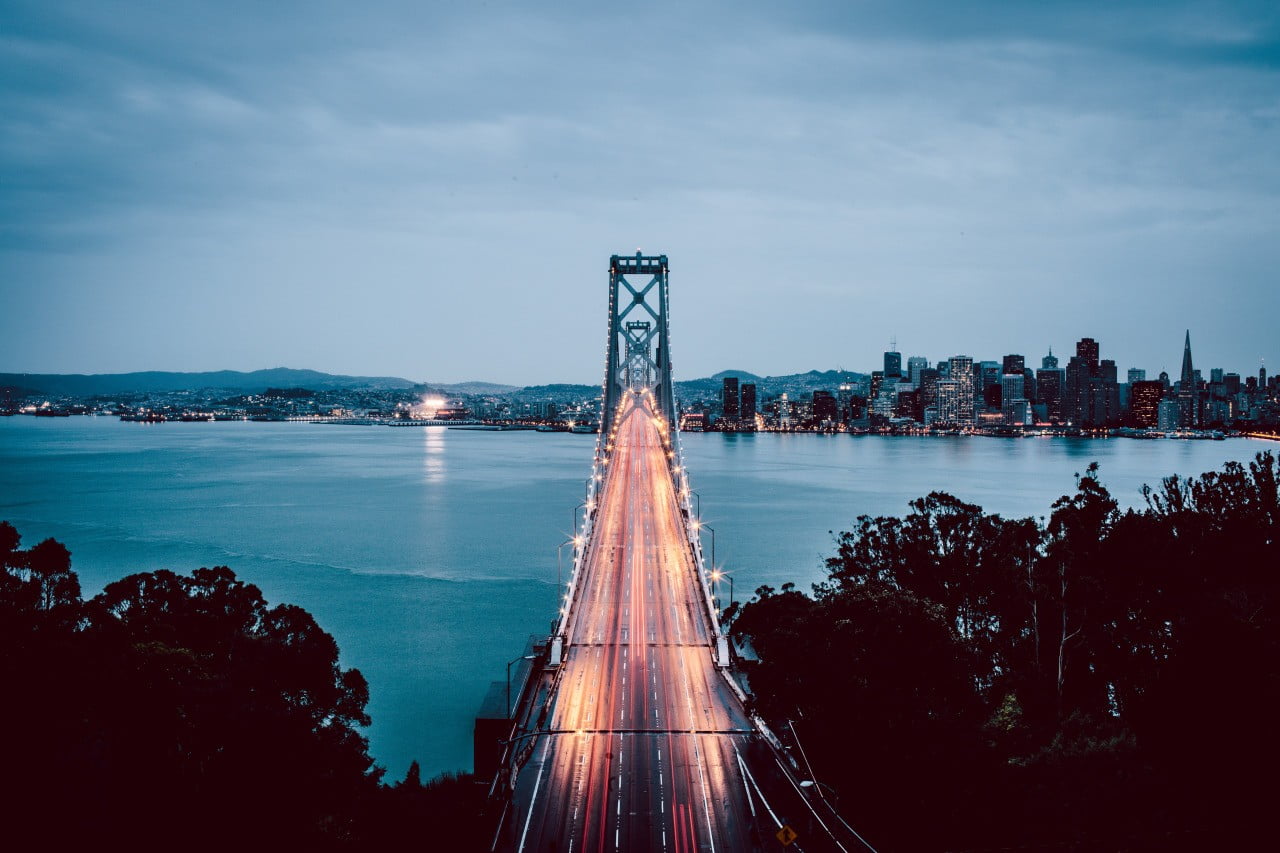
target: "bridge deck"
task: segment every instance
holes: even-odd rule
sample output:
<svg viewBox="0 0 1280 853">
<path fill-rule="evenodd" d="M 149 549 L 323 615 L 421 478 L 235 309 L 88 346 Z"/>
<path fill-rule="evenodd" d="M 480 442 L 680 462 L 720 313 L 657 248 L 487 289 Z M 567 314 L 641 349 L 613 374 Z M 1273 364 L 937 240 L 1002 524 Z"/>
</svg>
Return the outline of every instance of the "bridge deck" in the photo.
<svg viewBox="0 0 1280 853">
<path fill-rule="evenodd" d="M 629 394 L 621 417 L 569 625 L 569 646 L 547 724 L 519 778 L 509 830 L 512 848 L 519 851 L 735 851 L 752 849 L 753 811 L 761 805 L 749 802 L 742 766 L 751 727 L 737 698 L 713 664 L 713 642 L 694 560 L 691 555 L 656 416 L 643 398 Z"/>
</svg>

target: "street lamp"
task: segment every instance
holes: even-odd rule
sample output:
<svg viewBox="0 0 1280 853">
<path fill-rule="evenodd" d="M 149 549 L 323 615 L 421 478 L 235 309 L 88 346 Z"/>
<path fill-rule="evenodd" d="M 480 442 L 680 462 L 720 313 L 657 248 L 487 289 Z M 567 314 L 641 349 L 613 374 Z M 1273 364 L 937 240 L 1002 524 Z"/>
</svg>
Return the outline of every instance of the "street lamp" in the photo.
<svg viewBox="0 0 1280 853">
<path fill-rule="evenodd" d="M 573 545 L 575 549 L 575 557 L 576 555 L 576 550 L 582 546 L 583 542 L 583 536 L 576 535 L 571 538 L 564 541 L 557 546 L 558 585 L 558 594 L 563 585 L 562 558 L 562 548 L 568 545 Z"/>
<path fill-rule="evenodd" d="M 731 604 L 735 602 L 734 589 L 734 580 L 732 574 L 715 568 L 713 563 L 713 569 L 711 573 L 711 579 L 717 583 L 722 579 L 727 578 L 730 586 Z"/>
<path fill-rule="evenodd" d="M 511 706 L 511 666 L 521 660 L 533 660 L 537 657 L 534 655 L 524 655 L 513 659 L 506 664 L 506 689 L 507 719 L 510 720 L 513 714 L 513 710 Z"/>
<path fill-rule="evenodd" d="M 707 530 L 711 532 L 712 552 L 712 557 L 711 562 L 713 569 L 716 565 L 715 554 L 715 530 L 711 526 L 706 524 L 699 519 L 695 519 L 693 522 L 694 531 Z"/>
</svg>

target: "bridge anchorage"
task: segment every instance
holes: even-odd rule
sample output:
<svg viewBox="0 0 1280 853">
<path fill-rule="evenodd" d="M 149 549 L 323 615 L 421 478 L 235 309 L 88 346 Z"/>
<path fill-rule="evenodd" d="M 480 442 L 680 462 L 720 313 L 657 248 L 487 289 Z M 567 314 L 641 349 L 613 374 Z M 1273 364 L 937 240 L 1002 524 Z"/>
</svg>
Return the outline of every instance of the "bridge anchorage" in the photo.
<svg viewBox="0 0 1280 853">
<path fill-rule="evenodd" d="M 701 521 L 692 510 L 688 477 L 677 435 L 670 357 L 667 256 L 611 256 L 610 260 L 608 330 L 600 428 L 582 525 L 572 538 L 574 561 L 558 616 L 547 639 L 532 638 L 525 654 L 508 663 L 508 681 L 494 684 L 492 714 L 476 720 L 476 772 L 491 773 L 492 850 L 540 853 L 547 851 L 670 851 L 762 851 L 792 845 L 803 851 L 850 851 L 852 836 L 783 743 L 747 706 L 743 680 L 732 664 L 701 550 Z"/>
</svg>

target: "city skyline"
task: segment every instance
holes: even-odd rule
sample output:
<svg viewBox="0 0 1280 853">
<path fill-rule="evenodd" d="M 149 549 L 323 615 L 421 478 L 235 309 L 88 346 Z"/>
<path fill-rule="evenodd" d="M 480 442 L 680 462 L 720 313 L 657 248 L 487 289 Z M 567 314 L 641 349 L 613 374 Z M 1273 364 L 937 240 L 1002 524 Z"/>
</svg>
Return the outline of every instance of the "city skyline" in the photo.
<svg viewBox="0 0 1280 853">
<path fill-rule="evenodd" d="M 954 5 L 943 3 L 661 4 L 638 11 L 575 4 L 533 11 L 505 2 L 452 9 L 387 0 L 367 6 L 127 1 L 106 7 L 13 1 L 2 12 L 0 172 L 5 177 L 0 248 L 0 369 L 22 372 L 256 369 L 285 363 L 331 372 L 455 381 L 595 381 L 608 255 L 641 249 L 670 256 L 675 375 L 700 377 L 725 368 L 796 373 L 821 365 L 872 366 L 895 333 L 904 353 L 1043 352 L 1089 334 L 1105 342 L 1117 364 L 1176 372 L 1181 331 L 1191 325 L 1202 362 L 1243 371 L 1277 360 L 1280 151 L 1280 12 L 1269 3 Z"/>
<path fill-rule="evenodd" d="M 1007 358 L 1011 355 L 1022 356 L 1030 367 L 1046 356 L 1067 360 L 1075 347 L 1074 341 L 1056 350 L 1049 344 L 1043 353 L 968 349 L 945 355 L 933 351 L 926 354 L 901 347 L 894 337 L 890 344 L 900 346 L 898 350 L 880 350 L 877 360 L 870 366 L 850 366 L 833 359 L 827 363 L 789 372 L 758 371 L 739 367 L 723 367 L 695 376 L 677 376 L 677 382 L 715 378 L 725 374 L 748 374 L 762 377 L 777 377 L 802 374 L 814 371 L 841 371 L 868 376 L 879 369 L 880 359 L 895 353 L 904 364 L 908 358 L 928 362 L 945 361 L 956 356 L 970 358 L 976 362 Z M 395 377 L 425 384 L 454 384 L 489 383 L 514 387 L 560 384 L 594 385 L 598 383 L 585 378 L 554 378 L 544 382 L 517 383 L 502 376 L 470 376 L 463 368 L 460 379 L 442 379 L 431 376 L 380 374 L 365 374 L 340 369 L 335 371 L 319 371 L 341 376 Z M 79 370 L 61 372 L 48 370 L 0 370 L 0 374 L 77 375 L 116 375 L 134 373 L 222 373 L 222 368 L 186 371 L 159 366 L 127 371 L 101 371 Z M 1180 374 L 1179 366 L 1185 356 L 1183 343 L 1192 334 L 1189 328 L 1183 330 L 1184 340 L 1179 346 L 1176 358 L 1169 361 L 1173 366 L 1153 367 L 1147 364 L 1122 364 L 1119 359 L 1109 358 L 1127 373 L 1140 370 L 1147 378 L 1154 378 L 1164 371 L 1176 380 Z M 1222 364 L 1197 354 L 1196 362 L 1202 365 L 1211 363 L 1212 368 L 1243 376 L 1255 375 L 1261 367 L 1274 374 L 1274 367 L 1267 367 L 1264 358 L 1252 367 Z M 275 369 L 315 369 L 308 366 L 279 365 L 273 368 L 258 366 L 239 371 L 243 373 Z M 901 366 L 905 376 L 908 368 Z M 1208 370 L 1196 369 L 1203 374 Z"/>
</svg>

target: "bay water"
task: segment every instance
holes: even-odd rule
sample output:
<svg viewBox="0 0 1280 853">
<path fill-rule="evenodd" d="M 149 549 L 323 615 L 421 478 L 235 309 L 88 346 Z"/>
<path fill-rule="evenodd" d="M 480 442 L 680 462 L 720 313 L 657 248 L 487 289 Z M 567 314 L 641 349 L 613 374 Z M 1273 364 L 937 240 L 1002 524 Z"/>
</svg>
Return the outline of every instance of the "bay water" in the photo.
<svg viewBox="0 0 1280 853">
<path fill-rule="evenodd" d="M 87 598 L 126 574 L 165 568 L 185 573 L 201 566 L 228 565 L 274 603 L 291 602 L 310 611 L 341 647 L 343 666 L 360 668 L 370 683 L 370 751 L 395 779 L 417 758 L 425 775 L 471 768 L 471 721 L 491 681 L 503 680 L 507 661 L 522 654 L 529 635 L 547 632 L 557 605 L 557 546 L 571 534 L 591 464 L 595 435 L 240 422 L 137 424 L 104 417 L 42 418 L 0 417 L 0 518 L 16 525 L 27 547 L 49 536 L 67 544 Z M 703 545 L 733 577 L 735 597 L 746 600 L 758 586 L 796 582 L 803 590 L 823 577 L 822 560 L 834 550 L 832 533 L 851 528 L 858 515 L 904 514 L 911 499 L 939 489 L 1009 517 L 1048 516 L 1053 499 L 1074 490 L 1073 476 L 1096 459 L 1104 482 L 1124 507 L 1142 505 L 1141 487 L 1174 473 L 1195 475 L 1279 446 L 1247 438 L 1218 441 L 686 433 L 679 436 L 708 530 Z"/>
</svg>

